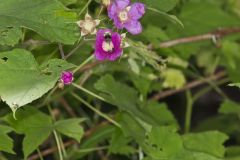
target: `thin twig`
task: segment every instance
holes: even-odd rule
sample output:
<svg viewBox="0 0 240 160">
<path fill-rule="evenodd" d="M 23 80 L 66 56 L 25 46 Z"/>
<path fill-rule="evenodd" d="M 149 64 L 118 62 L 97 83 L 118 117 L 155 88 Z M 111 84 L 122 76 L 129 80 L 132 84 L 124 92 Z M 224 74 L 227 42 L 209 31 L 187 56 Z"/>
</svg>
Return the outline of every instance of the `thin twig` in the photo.
<svg viewBox="0 0 240 160">
<path fill-rule="evenodd" d="M 64 97 L 62 97 L 61 99 L 60 97 L 60 102 L 64 108 L 69 114 L 71 117 L 77 117 L 77 116 L 74 111 L 68 103 Z"/>
<path fill-rule="evenodd" d="M 216 73 L 216 74 L 209 77 L 204 80 L 203 79 L 199 80 L 195 80 L 195 81 L 189 83 L 183 87 L 179 89 L 172 89 L 165 91 L 160 92 L 152 97 L 150 98 L 153 100 L 159 100 L 167 97 L 178 93 L 186 90 L 191 89 L 206 83 L 209 81 L 213 81 L 218 80 L 226 76 L 228 74 L 224 71 L 223 71 Z"/>
<path fill-rule="evenodd" d="M 77 44 L 77 46 L 71 50 L 65 57 L 65 59 L 67 59 L 72 55 L 79 49 L 79 47 L 81 47 L 84 44 L 84 41 Z M 79 40 L 80 41 L 81 39 Z M 80 37 L 81 38 L 81 37 Z"/>
<path fill-rule="evenodd" d="M 182 38 L 168 41 L 163 42 L 160 44 L 160 48 L 167 48 L 175 46 L 181 44 L 190 43 L 199 41 L 210 40 L 218 39 L 235 33 L 239 33 L 240 32 L 240 28 L 238 27 L 234 28 L 229 28 L 219 29 L 215 31 L 208 33 L 194 36 Z"/>
<path fill-rule="evenodd" d="M 61 56 L 62 59 L 65 59 L 65 55 L 62 44 L 60 43 L 58 43 L 58 45 Z"/>
</svg>

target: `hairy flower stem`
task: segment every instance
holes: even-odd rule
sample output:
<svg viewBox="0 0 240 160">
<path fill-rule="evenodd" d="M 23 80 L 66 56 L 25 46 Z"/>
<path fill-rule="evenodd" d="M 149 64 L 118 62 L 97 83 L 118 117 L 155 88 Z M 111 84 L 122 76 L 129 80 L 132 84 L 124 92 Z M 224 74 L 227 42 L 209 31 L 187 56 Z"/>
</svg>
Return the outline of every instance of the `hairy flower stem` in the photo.
<svg viewBox="0 0 240 160">
<path fill-rule="evenodd" d="M 94 58 L 94 55 L 92 55 L 88 58 L 82 63 L 74 70 L 73 69 L 73 73 L 75 73 L 79 70 L 89 62 Z"/>
<path fill-rule="evenodd" d="M 72 85 L 78 89 L 79 89 L 88 94 L 96 98 L 105 102 L 107 102 L 104 98 L 90 91 L 75 83 L 72 83 Z"/>
<path fill-rule="evenodd" d="M 185 134 L 189 133 L 191 126 L 191 120 L 192 114 L 193 102 L 194 102 L 190 91 L 188 90 L 186 93 L 186 97 L 187 103 L 186 108 L 185 123 Z"/>
<path fill-rule="evenodd" d="M 53 131 L 54 135 L 57 145 L 59 155 L 59 159 L 62 160 L 63 160 L 63 155 L 61 149 L 59 138 L 56 131 L 55 130 Z"/>
<path fill-rule="evenodd" d="M 101 6 L 100 10 L 97 17 L 99 18 L 101 14 L 104 9 L 104 6 Z"/>
<path fill-rule="evenodd" d="M 98 110 L 93 106 L 86 101 L 76 94 L 72 92 L 71 91 L 71 95 L 74 97 L 89 108 L 90 109 L 100 116 L 104 118 L 116 126 L 120 128 L 121 128 L 121 125 L 117 122 L 105 114 Z"/>
<path fill-rule="evenodd" d="M 96 151 L 105 150 L 109 148 L 109 146 L 102 146 L 100 147 L 93 148 L 81 149 L 77 152 L 80 153 L 85 153 L 92 152 Z"/>
<path fill-rule="evenodd" d="M 65 59 L 67 59 L 76 52 L 79 48 L 80 47 L 85 43 L 81 43 L 83 42 L 80 43 L 80 40 L 81 42 L 82 36 L 80 36 L 77 43 L 76 47 L 71 50 L 65 57 Z"/>
<path fill-rule="evenodd" d="M 61 149 L 60 138 L 59 138 L 57 133 L 56 130 L 53 130 L 53 132 L 56 142 L 58 150 L 59 156 L 59 160 L 63 160 L 63 154 Z M 53 121 L 55 121 L 55 118 L 53 114 L 52 115 L 52 110 L 50 104 L 47 105 L 47 106 L 50 114 L 52 118 Z"/>
<path fill-rule="evenodd" d="M 40 160 L 44 160 L 42 155 L 39 149 L 40 148 L 37 148 L 37 152 L 39 156 L 39 158 Z"/>
</svg>

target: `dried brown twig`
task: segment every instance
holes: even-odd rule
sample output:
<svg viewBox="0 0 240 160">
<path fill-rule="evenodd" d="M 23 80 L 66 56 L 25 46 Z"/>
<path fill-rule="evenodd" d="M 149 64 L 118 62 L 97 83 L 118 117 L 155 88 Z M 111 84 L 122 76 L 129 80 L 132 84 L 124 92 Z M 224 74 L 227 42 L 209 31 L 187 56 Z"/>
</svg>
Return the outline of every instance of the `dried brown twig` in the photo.
<svg viewBox="0 0 240 160">
<path fill-rule="evenodd" d="M 152 97 L 150 98 L 153 100 L 159 100 L 167 97 L 178 93 L 186 90 L 191 89 L 195 87 L 199 86 L 208 82 L 209 81 L 215 81 L 220 79 L 226 76 L 227 75 L 225 71 L 223 71 L 216 73 L 216 74 L 209 77 L 205 79 L 197 80 L 191 82 L 187 84 L 183 87 L 179 89 L 172 89 L 160 92 Z"/>
<path fill-rule="evenodd" d="M 160 48 L 167 48 L 182 44 L 189 43 L 191 43 L 199 41 L 210 40 L 216 40 L 222 38 L 222 37 L 230 35 L 236 33 L 240 33 L 240 28 L 238 27 L 234 27 L 236 28 L 229 28 L 219 29 L 215 31 L 209 33 L 193 36 L 182 38 L 177 39 L 164 42 L 163 42 L 160 44 Z"/>
</svg>

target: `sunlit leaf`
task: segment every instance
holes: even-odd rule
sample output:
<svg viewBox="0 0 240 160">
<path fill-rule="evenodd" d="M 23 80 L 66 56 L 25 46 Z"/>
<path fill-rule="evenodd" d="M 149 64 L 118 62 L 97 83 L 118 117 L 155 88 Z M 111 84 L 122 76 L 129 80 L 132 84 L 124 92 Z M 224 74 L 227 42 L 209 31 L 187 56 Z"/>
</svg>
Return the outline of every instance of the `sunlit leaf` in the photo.
<svg viewBox="0 0 240 160">
<path fill-rule="evenodd" d="M 52 42 L 61 42 L 67 44 L 73 44 L 78 38 L 78 34 L 76 22 L 76 14 L 72 12 L 67 11 L 61 3 L 56 0 L 32 0 L 34 1 L 28 0 L 8 0 L 0 2 L 0 27 L 21 27 L 28 28 L 35 31 L 45 38 Z"/>
<path fill-rule="evenodd" d="M 0 95 L 3 101 L 5 101 L 11 108 L 15 112 L 17 108 L 25 105 L 39 98 L 44 94 L 54 87 L 55 84 L 58 80 L 62 71 L 74 67 L 74 65 L 70 64 L 65 61 L 57 59 L 54 59 L 47 61 L 43 64 L 39 66 L 31 53 L 25 50 L 21 49 L 16 49 L 12 51 L 0 53 Z"/>
</svg>

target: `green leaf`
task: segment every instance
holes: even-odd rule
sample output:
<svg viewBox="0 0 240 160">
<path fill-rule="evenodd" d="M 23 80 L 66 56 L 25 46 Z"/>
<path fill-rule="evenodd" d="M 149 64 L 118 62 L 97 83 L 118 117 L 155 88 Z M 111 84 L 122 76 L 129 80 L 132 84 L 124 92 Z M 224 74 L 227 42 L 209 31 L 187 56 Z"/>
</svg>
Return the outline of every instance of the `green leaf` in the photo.
<svg viewBox="0 0 240 160">
<path fill-rule="evenodd" d="M 159 10 L 165 12 L 167 12 L 173 9 L 179 2 L 179 0 L 142 0 L 140 1 L 144 3 L 148 6 L 146 7 L 154 7 Z"/>
<path fill-rule="evenodd" d="M 220 1 L 202 0 L 192 0 L 185 3 L 182 8 L 179 17 L 184 25 L 184 29 L 176 26 L 177 27 L 169 27 L 171 31 L 171 33 L 174 33 L 169 36 L 173 38 L 175 37 L 177 38 L 181 37 L 190 36 L 198 34 L 207 33 L 215 30 L 221 26 L 221 28 L 228 27 L 234 27 L 239 25 L 240 23 L 237 17 L 232 16 L 222 9 L 222 5 L 217 5 L 213 3 L 218 2 Z"/>
<path fill-rule="evenodd" d="M 73 138 L 79 142 L 80 142 L 81 139 L 84 133 L 84 132 L 83 128 L 79 125 L 83 120 L 84 122 L 84 119 L 78 118 L 74 118 L 70 119 L 57 121 L 54 125 L 54 128 L 59 132 L 69 137 Z"/>
<path fill-rule="evenodd" d="M 35 31 L 45 38 L 52 42 L 60 42 L 66 44 L 73 44 L 78 38 L 79 34 L 77 29 L 77 25 L 75 24 L 76 20 L 76 14 L 72 12 L 66 11 L 65 7 L 61 3 L 56 0 L 17 0 L 19 1 L 13 0 L 8 0 L 0 3 L 0 27 L 23 27 L 28 28 Z"/>
<path fill-rule="evenodd" d="M 130 52 L 135 53 L 137 57 L 141 58 L 144 61 L 149 64 L 154 68 L 157 70 L 161 70 L 164 64 L 161 63 L 163 63 L 163 59 L 155 52 L 148 49 L 148 47 L 141 42 L 135 42 L 131 40 L 128 39 L 128 43 L 129 43 L 131 47 L 130 48 Z"/>
<path fill-rule="evenodd" d="M 143 148 L 146 152 L 148 156 L 154 160 L 160 160 L 164 159 L 169 160 L 169 159 L 183 150 L 183 145 L 182 140 L 179 134 L 176 133 L 176 128 L 174 127 L 168 126 L 166 127 L 153 127 L 150 133 L 147 134 L 147 139 L 145 140 L 145 144 L 143 147 Z"/>
<path fill-rule="evenodd" d="M 227 86 L 233 87 L 237 87 L 240 88 L 240 83 L 232 83 Z"/>
<path fill-rule="evenodd" d="M 227 64 L 227 67 L 232 69 L 235 70 L 236 70 L 237 65 L 240 59 L 240 57 L 238 53 L 239 53 L 240 49 L 239 44 L 235 42 L 227 41 L 227 40 L 223 42 L 222 46 L 222 50 L 224 58 L 224 62 L 223 63 Z"/>
<path fill-rule="evenodd" d="M 147 94 L 149 91 L 149 89 L 151 85 L 152 81 L 149 79 L 140 75 L 132 74 L 131 73 L 130 77 L 136 89 L 138 89 L 143 96 L 147 96 Z"/>
<path fill-rule="evenodd" d="M 4 125 L 0 125 L 0 151 L 3 151 L 14 154 L 16 153 L 13 150 L 13 140 L 6 134 L 12 131 L 12 128 L 9 127 Z"/>
<path fill-rule="evenodd" d="M 126 137 L 123 133 L 119 128 L 116 128 L 114 134 L 113 132 L 112 138 L 110 143 L 109 152 L 114 154 L 129 155 L 135 153 L 136 151 L 132 146 L 128 145 L 131 141 L 132 139 L 130 137 Z"/>
<path fill-rule="evenodd" d="M 240 146 L 229 146 L 231 147 L 227 147 L 226 150 L 226 157 L 225 155 L 226 159 L 227 160 L 239 160 L 240 158 Z"/>
<path fill-rule="evenodd" d="M 195 127 L 195 131 L 200 132 L 200 131 L 213 130 L 218 130 L 227 134 L 232 135 L 232 134 L 240 132 L 240 126 L 239 128 L 240 120 L 238 116 L 239 115 L 226 114 L 223 114 L 219 115 L 211 117 L 208 118 L 199 123 L 198 126 Z"/>
<path fill-rule="evenodd" d="M 186 80 L 183 73 L 180 70 L 172 69 L 169 68 L 169 69 L 164 70 L 162 74 L 163 80 L 164 78 L 163 87 L 166 88 L 173 88 L 178 89 L 184 86 L 186 82 Z"/>
<path fill-rule="evenodd" d="M 31 154 L 34 150 L 48 138 L 51 133 L 53 128 L 52 125 L 52 121 L 51 117 L 47 115 L 32 107 L 28 106 L 23 110 L 19 110 L 16 114 L 17 121 L 13 118 L 12 114 L 7 115 L 4 119 L 8 123 L 14 128 L 17 133 L 26 135 L 25 136 L 23 142 L 23 147 L 24 157 L 27 158 L 27 156 Z"/>
<path fill-rule="evenodd" d="M 130 113 L 139 118 L 147 123 L 151 124 L 156 124 L 159 122 L 156 122 L 152 115 L 146 114 L 146 113 L 144 109 L 145 106 L 143 102 L 141 107 L 141 105 L 136 90 L 130 87 L 125 84 L 118 82 L 110 75 L 105 75 L 100 78 L 94 85 L 96 89 L 104 93 L 105 94 L 101 95 L 103 97 L 110 103 L 117 106 L 121 111 L 126 111 Z"/>
<path fill-rule="evenodd" d="M 228 138 L 229 137 L 225 134 L 217 131 L 210 131 L 201 133 L 188 134 L 183 136 L 183 141 L 184 147 L 190 150 L 206 153 L 216 157 L 223 158 L 225 153 L 225 149 L 223 145 L 223 144 Z"/>
<path fill-rule="evenodd" d="M 165 41 L 169 40 L 169 38 L 163 29 L 162 30 L 159 26 L 151 25 L 153 24 L 148 24 L 146 28 L 145 27 L 142 34 L 143 38 L 147 39 L 149 43 L 151 43 L 154 47 L 158 48 L 161 41 Z"/>
<path fill-rule="evenodd" d="M 134 73 L 139 75 L 140 73 L 140 68 L 135 60 L 131 58 L 129 58 L 128 61 L 129 64 L 131 69 Z"/>
<path fill-rule="evenodd" d="M 77 3 L 77 0 L 60 0 L 60 2 L 61 2 L 65 5 L 67 6 L 70 5 Z"/>
<path fill-rule="evenodd" d="M 21 38 L 22 34 L 21 30 L 18 28 L 14 28 L 16 27 L 12 28 L 11 27 L 9 28 L 10 27 L 2 28 L 0 26 L 0 45 L 6 45 L 13 46 L 18 43 L 19 39 Z"/>
<path fill-rule="evenodd" d="M 154 125 L 176 125 L 176 127 L 178 126 L 177 122 L 174 116 L 169 109 L 168 109 L 166 104 L 155 102 L 157 101 L 149 101 L 148 104 L 144 108 L 144 112 L 150 116 L 154 119 L 156 124 Z"/>
<path fill-rule="evenodd" d="M 134 139 L 139 143 L 143 143 L 143 139 L 145 138 L 145 130 L 141 124 L 130 114 L 126 112 L 122 112 L 119 117 L 119 121 L 122 127 L 122 132 L 123 130 L 124 135 L 129 136 L 130 136 Z"/>
<path fill-rule="evenodd" d="M 105 95 L 104 93 L 104 97 L 111 103 L 118 106 L 120 109 L 128 111 L 136 111 L 136 101 L 138 98 L 136 90 L 126 85 L 119 82 L 116 82 L 114 78 L 110 75 L 105 75 L 94 84 L 95 88 L 100 91 L 106 93 Z"/>
<path fill-rule="evenodd" d="M 25 105 L 39 98 L 44 94 L 54 87 L 55 84 L 58 80 L 62 71 L 74 67 L 73 65 L 68 63 L 65 61 L 57 59 L 53 59 L 46 62 L 43 65 L 39 66 L 31 53 L 25 50 L 21 49 L 16 49 L 12 51 L 0 53 L 0 95 L 3 101 L 7 103 L 14 112 L 20 107 Z"/>
<path fill-rule="evenodd" d="M 179 159 L 184 160 L 223 160 L 225 159 L 215 157 L 211 155 L 201 152 L 197 152 L 188 150 L 183 150 L 183 151 L 179 153 L 179 154 L 169 160 L 181 160 Z"/>
<path fill-rule="evenodd" d="M 181 20 L 178 19 L 175 15 L 171 15 L 164 12 L 156 9 L 154 8 L 148 8 L 148 9 L 161 15 L 164 16 L 173 22 L 179 24 L 183 29 L 184 27 L 184 25 Z"/>
<path fill-rule="evenodd" d="M 95 130 L 92 135 L 83 140 L 83 142 L 81 142 L 81 145 L 80 149 L 73 150 L 73 154 L 69 155 L 69 159 L 80 159 L 82 158 L 91 152 L 91 150 L 90 150 L 86 152 L 82 152 L 82 149 L 87 149 L 96 147 L 101 143 L 108 139 L 110 139 L 112 134 L 114 133 L 115 127 L 110 125 L 102 125 Z"/>
<path fill-rule="evenodd" d="M 219 110 L 220 113 L 229 114 L 235 114 L 239 115 L 240 113 L 240 105 L 237 103 L 229 100 L 225 100 L 223 104 L 221 106 Z"/>
</svg>

